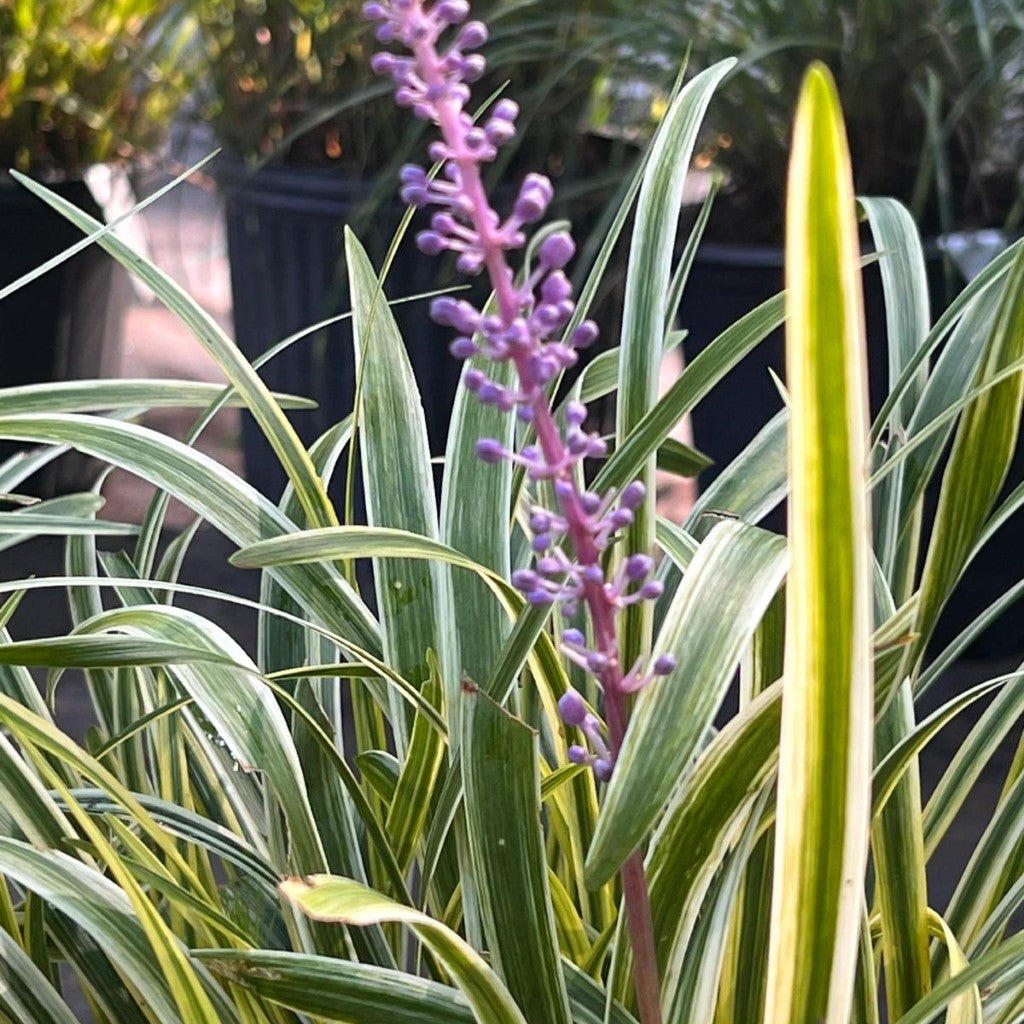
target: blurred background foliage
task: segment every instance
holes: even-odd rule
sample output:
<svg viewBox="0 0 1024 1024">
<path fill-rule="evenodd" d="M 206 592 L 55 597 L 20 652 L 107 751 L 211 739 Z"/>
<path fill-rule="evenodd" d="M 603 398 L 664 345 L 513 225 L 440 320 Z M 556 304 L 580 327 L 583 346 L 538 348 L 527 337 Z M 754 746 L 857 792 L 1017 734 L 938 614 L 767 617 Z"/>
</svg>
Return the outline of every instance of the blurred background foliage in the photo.
<svg viewBox="0 0 1024 1024">
<path fill-rule="evenodd" d="M 197 20 L 190 4 L 172 0 L 0 0 L 0 164 L 50 178 L 76 176 L 93 163 L 139 160 L 161 144 L 169 124 L 195 88 L 206 61 L 196 38 Z"/>
<path fill-rule="evenodd" d="M 727 238 L 741 226 L 745 235 L 773 241 L 781 237 L 782 202 L 792 113 L 803 71 L 812 59 L 824 60 L 837 78 L 850 140 L 858 194 L 895 196 L 908 205 L 927 234 L 980 226 L 1017 227 L 1021 219 L 1021 167 L 1024 162 L 1024 8 L 1015 0 L 701 0 L 680 5 L 655 0 L 651 16 L 670 26 L 676 52 L 691 44 L 695 70 L 728 56 L 739 56 L 741 61 L 712 103 L 702 162 L 724 166 L 731 178 L 711 232 Z"/>
</svg>

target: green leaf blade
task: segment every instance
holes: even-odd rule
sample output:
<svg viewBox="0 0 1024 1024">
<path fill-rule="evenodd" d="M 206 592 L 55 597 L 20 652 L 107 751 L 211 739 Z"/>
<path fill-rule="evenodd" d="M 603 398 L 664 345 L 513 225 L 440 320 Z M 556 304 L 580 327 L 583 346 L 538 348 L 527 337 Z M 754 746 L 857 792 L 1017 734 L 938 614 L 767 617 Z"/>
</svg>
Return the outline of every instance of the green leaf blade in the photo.
<svg viewBox="0 0 1024 1024">
<path fill-rule="evenodd" d="M 360 395 L 357 415 L 367 515 L 370 525 L 403 529 L 437 541 L 438 524 L 425 419 L 419 393 L 403 341 L 369 258 L 350 230 L 346 231 L 345 248 L 353 307 L 353 334 Z M 438 627 L 449 601 L 448 567 L 440 563 L 391 559 L 374 561 L 374 574 L 387 662 L 415 685 L 424 683 L 430 675 L 426 652 L 433 650 L 441 658 L 443 678 L 448 675 L 444 653 L 449 645 Z M 391 715 L 400 752 L 408 741 L 404 706 L 394 705 Z"/>
<path fill-rule="evenodd" d="M 790 478 L 789 539 L 791 563 L 787 592 L 785 676 L 780 751 L 771 944 L 765 1021 L 769 1024 L 846 1023 L 851 1008 L 860 934 L 861 892 L 869 826 L 873 684 L 871 662 L 871 570 L 865 478 L 866 467 L 867 407 L 864 331 L 852 178 L 837 93 L 827 69 L 815 64 L 805 78 L 796 118 L 787 210 L 787 372 L 790 401 Z"/>
<path fill-rule="evenodd" d="M 484 928 L 493 963 L 530 1024 L 569 1024 L 569 1007 L 560 961 L 540 819 L 539 757 L 536 734 L 480 691 L 468 688 L 464 691 L 462 766 L 468 840 L 474 867 Z"/>
<path fill-rule="evenodd" d="M 402 906 L 348 879 L 322 875 L 304 879 L 290 879 L 281 884 L 281 893 L 312 919 L 361 926 L 391 922 L 407 924 L 446 966 L 468 1000 L 478 1024 L 527 1024 L 505 987 L 484 960 L 455 932 L 413 908 Z"/>
</svg>

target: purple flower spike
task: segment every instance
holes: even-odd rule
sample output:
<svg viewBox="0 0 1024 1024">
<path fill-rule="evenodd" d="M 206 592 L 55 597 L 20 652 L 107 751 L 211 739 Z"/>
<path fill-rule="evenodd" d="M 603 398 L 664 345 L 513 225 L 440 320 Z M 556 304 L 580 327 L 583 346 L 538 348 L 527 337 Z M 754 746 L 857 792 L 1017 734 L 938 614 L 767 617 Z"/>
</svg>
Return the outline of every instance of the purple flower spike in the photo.
<svg viewBox="0 0 1024 1024">
<path fill-rule="evenodd" d="M 524 471 L 528 482 L 548 484 L 556 499 L 551 508 L 532 507 L 529 514 L 529 537 L 535 562 L 511 575 L 513 584 L 533 607 L 557 605 L 570 617 L 585 605 L 590 615 L 587 630 L 565 629 L 560 648 L 566 658 L 597 678 L 604 695 L 608 731 L 572 689 L 558 702 L 562 720 L 583 730 L 588 745 L 569 748 L 571 762 L 590 765 L 600 782 L 609 779 L 624 735 L 627 712 L 625 696 L 672 672 L 676 660 L 663 653 L 646 670 L 639 661 L 626 672 L 620 662 L 615 616 L 623 606 L 659 597 L 663 584 L 650 578 L 655 563 L 647 552 L 611 559 L 609 548 L 647 498 L 642 482 L 629 483 L 620 493 L 596 494 L 580 486 L 581 462 L 606 457 L 608 445 L 599 434 L 586 432 L 587 408 L 577 400 L 566 405 L 564 427 L 555 419 L 550 396 L 560 376 L 576 364 L 579 351 L 595 343 L 599 332 L 593 321 L 585 320 L 568 330 L 577 313 L 566 269 L 575 255 L 575 243 L 566 231 L 553 231 L 538 245 L 536 262 L 519 281 L 509 255 L 527 244 L 527 226 L 542 220 L 554 196 L 551 181 L 539 173 L 526 174 L 509 213 L 503 217 L 488 203 L 481 171 L 515 135 L 519 108 L 511 99 L 500 99 L 478 124 L 468 112 L 469 84 L 483 73 L 487 62 L 478 50 L 487 40 L 487 27 L 471 18 L 468 0 L 372 0 L 364 5 L 365 16 L 376 23 L 377 39 L 403 47 L 403 53 L 376 54 L 371 61 L 374 72 L 394 80 L 396 101 L 439 129 L 428 155 L 441 168 L 434 178 L 421 166 L 408 165 L 400 173 L 402 199 L 413 206 L 433 208 L 429 228 L 416 236 L 419 247 L 428 254 L 453 253 L 460 273 L 487 273 L 495 305 L 485 314 L 468 302 L 444 295 L 431 303 L 432 319 L 454 330 L 451 352 L 457 357 L 512 364 L 518 382 L 509 386 L 503 373 L 488 374 L 476 364 L 462 375 L 468 390 L 500 413 L 515 413 L 536 438 L 517 454 L 492 437 L 476 441 L 476 455 L 486 463 L 510 462 Z"/>
</svg>

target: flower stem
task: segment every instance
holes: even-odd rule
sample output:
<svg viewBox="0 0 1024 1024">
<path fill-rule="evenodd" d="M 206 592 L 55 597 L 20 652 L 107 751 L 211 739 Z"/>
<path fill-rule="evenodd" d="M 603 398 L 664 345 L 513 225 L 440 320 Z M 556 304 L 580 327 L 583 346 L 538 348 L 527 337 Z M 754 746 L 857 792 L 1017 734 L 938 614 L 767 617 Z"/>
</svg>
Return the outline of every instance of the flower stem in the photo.
<svg viewBox="0 0 1024 1024">
<path fill-rule="evenodd" d="M 627 858 L 620 871 L 622 893 L 633 956 L 633 978 L 640 1024 L 661 1024 L 660 989 L 650 899 L 642 853 L 638 848 Z M 621 748 L 628 722 L 628 698 L 622 688 L 622 665 L 617 657 L 611 659 L 601 678 L 604 695 L 604 707 L 613 764 Z M 594 630 L 595 644 L 599 650 L 617 651 L 617 636 L 614 620 L 614 607 L 601 584 L 586 584 L 585 596 Z M 580 564 L 597 564 L 600 556 L 592 534 L 587 528 L 580 495 L 575 488 L 561 503 Z M 533 419 L 539 441 L 549 464 L 557 464 L 564 455 L 564 445 L 545 397 L 535 403 Z"/>
</svg>

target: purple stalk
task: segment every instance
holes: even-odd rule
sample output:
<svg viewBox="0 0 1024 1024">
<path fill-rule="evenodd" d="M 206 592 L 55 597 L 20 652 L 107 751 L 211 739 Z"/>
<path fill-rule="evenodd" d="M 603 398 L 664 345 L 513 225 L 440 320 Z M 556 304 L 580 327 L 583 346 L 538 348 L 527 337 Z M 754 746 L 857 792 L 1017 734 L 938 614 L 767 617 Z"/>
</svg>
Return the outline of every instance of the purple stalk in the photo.
<svg viewBox="0 0 1024 1024">
<path fill-rule="evenodd" d="M 598 328 L 589 320 L 562 337 L 575 308 L 564 269 L 576 250 L 569 234 L 552 233 L 538 248 L 538 266 L 518 289 L 506 253 L 526 245 L 523 227 L 541 220 L 552 197 L 552 185 L 543 175 L 527 174 L 510 213 L 503 222 L 488 200 L 479 171 L 514 134 L 517 105 L 501 99 L 479 127 L 464 110 L 470 94 L 466 84 L 482 75 L 486 62 L 473 51 L 488 38 L 484 24 L 466 20 L 470 10 L 466 0 L 439 0 L 428 7 L 422 0 L 375 0 L 364 5 L 365 15 L 377 23 L 377 39 L 404 45 L 412 57 L 382 52 L 372 57 L 373 70 L 394 77 L 398 103 L 439 127 L 441 138 L 430 145 L 430 158 L 442 162 L 442 174 L 432 182 L 422 167 L 406 166 L 401 173 L 403 199 L 417 206 L 437 205 L 430 229 L 416 236 L 424 253 L 457 252 L 457 267 L 469 275 L 486 271 L 497 300 L 497 315 L 486 316 L 467 302 L 446 297 L 433 301 L 432 318 L 459 332 L 451 351 L 461 359 L 481 354 L 497 362 L 512 361 L 518 374 L 518 390 L 501 387 L 477 369 L 466 371 L 463 382 L 482 400 L 532 423 L 538 442 L 516 454 L 490 438 L 477 442 L 477 454 L 486 461 L 512 460 L 525 466 L 530 480 L 550 480 L 558 501 L 557 511 L 535 506 L 530 518 L 535 567 L 513 573 L 513 582 L 533 605 L 560 603 L 570 617 L 585 604 L 592 624 L 591 647 L 578 629 L 565 630 L 561 648 L 565 656 L 592 674 L 603 688 L 607 743 L 598 719 L 573 690 L 558 702 L 564 722 L 581 730 L 589 745 L 569 747 L 570 760 L 591 765 L 599 782 L 610 778 L 626 731 L 629 695 L 675 667 L 670 655 L 661 655 L 645 673 L 639 662 L 625 671 L 620 662 L 615 614 L 626 605 L 660 596 L 661 584 L 650 578 L 654 561 L 644 553 L 627 557 L 610 580 L 605 575 L 601 558 L 615 534 L 632 522 L 633 512 L 646 498 L 639 480 L 604 496 L 579 489 L 572 469 L 584 458 L 603 458 L 607 448 L 600 436 L 583 431 L 587 411 L 580 402 L 570 402 L 564 435 L 553 415 L 547 385 L 577 361 L 577 350 L 595 341 Z M 660 1024 L 659 986 L 648 892 L 641 851 L 636 850 L 621 868 L 621 880 L 634 961 L 634 978 L 641 1024 Z M 447 48 L 438 49 L 442 35 L 461 24 Z"/>
</svg>

